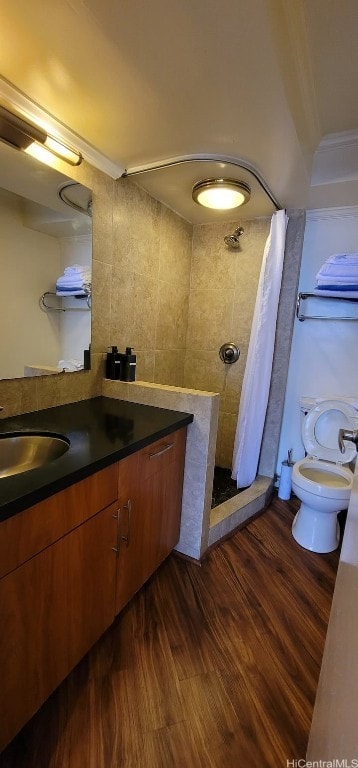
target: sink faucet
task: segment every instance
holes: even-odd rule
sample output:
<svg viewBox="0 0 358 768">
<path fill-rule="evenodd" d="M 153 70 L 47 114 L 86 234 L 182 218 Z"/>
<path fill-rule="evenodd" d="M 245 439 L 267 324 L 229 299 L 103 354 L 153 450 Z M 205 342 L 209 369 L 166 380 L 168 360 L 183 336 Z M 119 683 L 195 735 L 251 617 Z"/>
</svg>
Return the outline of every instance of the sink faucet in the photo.
<svg viewBox="0 0 358 768">
<path fill-rule="evenodd" d="M 340 450 L 342 454 L 345 453 L 345 449 L 344 440 L 354 442 L 358 447 L 358 430 L 340 429 L 338 435 L 338 441 Z"/>
</svg>

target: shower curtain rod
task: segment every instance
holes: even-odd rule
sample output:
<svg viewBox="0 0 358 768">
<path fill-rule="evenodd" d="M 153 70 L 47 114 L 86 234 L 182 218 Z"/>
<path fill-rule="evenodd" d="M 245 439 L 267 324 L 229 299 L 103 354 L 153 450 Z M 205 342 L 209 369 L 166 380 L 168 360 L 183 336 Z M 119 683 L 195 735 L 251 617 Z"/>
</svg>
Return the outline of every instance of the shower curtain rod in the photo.
<svg viewBox="0 0 358 768">
<path fill-rule="evenodd" d="M 164 169 L 165 168 L 192 162 L 206 162 L 210 161 L 217 162 L 223 162 L 245 170 L 252 174 L 272 203 L 277 210 L 281 210 L 283 206 L 279 204 L 263 178 L 257 169 L 249 163 L 240 159 L 234 158 L 227 156 L 212 154 L 197 154 L 195 155 L 185 155 L 167 159 L 155 164 L 146 164 L 132 168 L 125 169 L 121 177 L 124 178 L 152 171 Z"/>
</svg>

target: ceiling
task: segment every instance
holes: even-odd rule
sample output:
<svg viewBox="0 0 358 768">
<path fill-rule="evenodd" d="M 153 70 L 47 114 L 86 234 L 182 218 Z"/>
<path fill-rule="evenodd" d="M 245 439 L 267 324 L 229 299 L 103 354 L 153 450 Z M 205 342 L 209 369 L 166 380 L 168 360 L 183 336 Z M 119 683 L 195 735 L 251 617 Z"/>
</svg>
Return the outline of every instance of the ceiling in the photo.
<svg viewBox="0 0 358 768">
<path fill-rule="evenodd" d="M 49 4 L 44 0 L 0 0 L 2 43 L 0 50 L 0 74 L 102 154 L 130 172 L 139 167 L 158 164 L 170 158 L 214 156 L 222 158 L 230 175 L 246 180 L 247 168 L 254 168 L 280 206 L 312 208 L 355 204 L 358 198 L 358 48 L 355 41 L 358 28 L 358 5 L 356 0 L 197 0 L 56 0 Z M 190 200 L 191 185 L 196 180 L 218 172 L 217 164 L 203 166 L 201 160 L 139 175 L 134 180 L 191 221 L 209 221 L 223 215 L 215 213 L 210 217 Z M 249 172 L 253 194 L 241 217 L 267 215 L 275 208 Z M 236 168 L 238 162 L 244 164 L 246 172 Z"/>
</svg>

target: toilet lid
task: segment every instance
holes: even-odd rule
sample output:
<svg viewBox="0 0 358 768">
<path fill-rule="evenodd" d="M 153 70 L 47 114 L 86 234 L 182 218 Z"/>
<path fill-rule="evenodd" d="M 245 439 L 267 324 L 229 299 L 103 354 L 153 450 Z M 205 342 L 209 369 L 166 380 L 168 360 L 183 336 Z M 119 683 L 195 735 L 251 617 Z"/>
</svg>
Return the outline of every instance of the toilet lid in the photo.
<svg viewBox="0 0 358 768">
<path fill-rule="evenodd" d="M 346 464 L 353 460 L 357 452 L 355 444 L 350 441 L 345 441 L 345 452 L 341 453 L 338 443 L 338 433 L 341 428 L 353 429 L 357 423 L 358 414 L 356 409 L 348 403 L 332 400 L 319 403 L 309 411 L 304 420 L 302 428 L 302 438 L 307 454 L 322 460 Z"/>
</svg>

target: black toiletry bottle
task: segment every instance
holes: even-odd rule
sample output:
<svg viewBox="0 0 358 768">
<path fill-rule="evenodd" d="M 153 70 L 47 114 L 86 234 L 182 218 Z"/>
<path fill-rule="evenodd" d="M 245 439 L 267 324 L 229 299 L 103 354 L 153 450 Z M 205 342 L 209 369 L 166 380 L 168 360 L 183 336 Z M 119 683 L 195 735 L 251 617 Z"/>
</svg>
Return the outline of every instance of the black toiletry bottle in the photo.
<svg viewBox="0 0 358 768">
<path fill-rule="evenodd" d="M 84 370 L 90 370 L 91 368 L 91 344 L 89 344 L 89 348 L 84 350 Z"/>
<path fill-rule="evenodd" d="M 120 379 L 120 370 L 121 356 L 118 352 L 118 346 L 113 346 L 108 349 L 106 360 L 106 378 L 114 380 L 116 379 Z"/>
<path fill-rule="evenodd" d="M 121 363 L 120 368 L 120 379 L 123 381 L 135 381 L 136 365 L 136 356 L 137 355 L 133 354 L 133 349 L 130 347 L 126 347 L 126 350 L 124 354 L 120 354 Z"/>
</svg>

